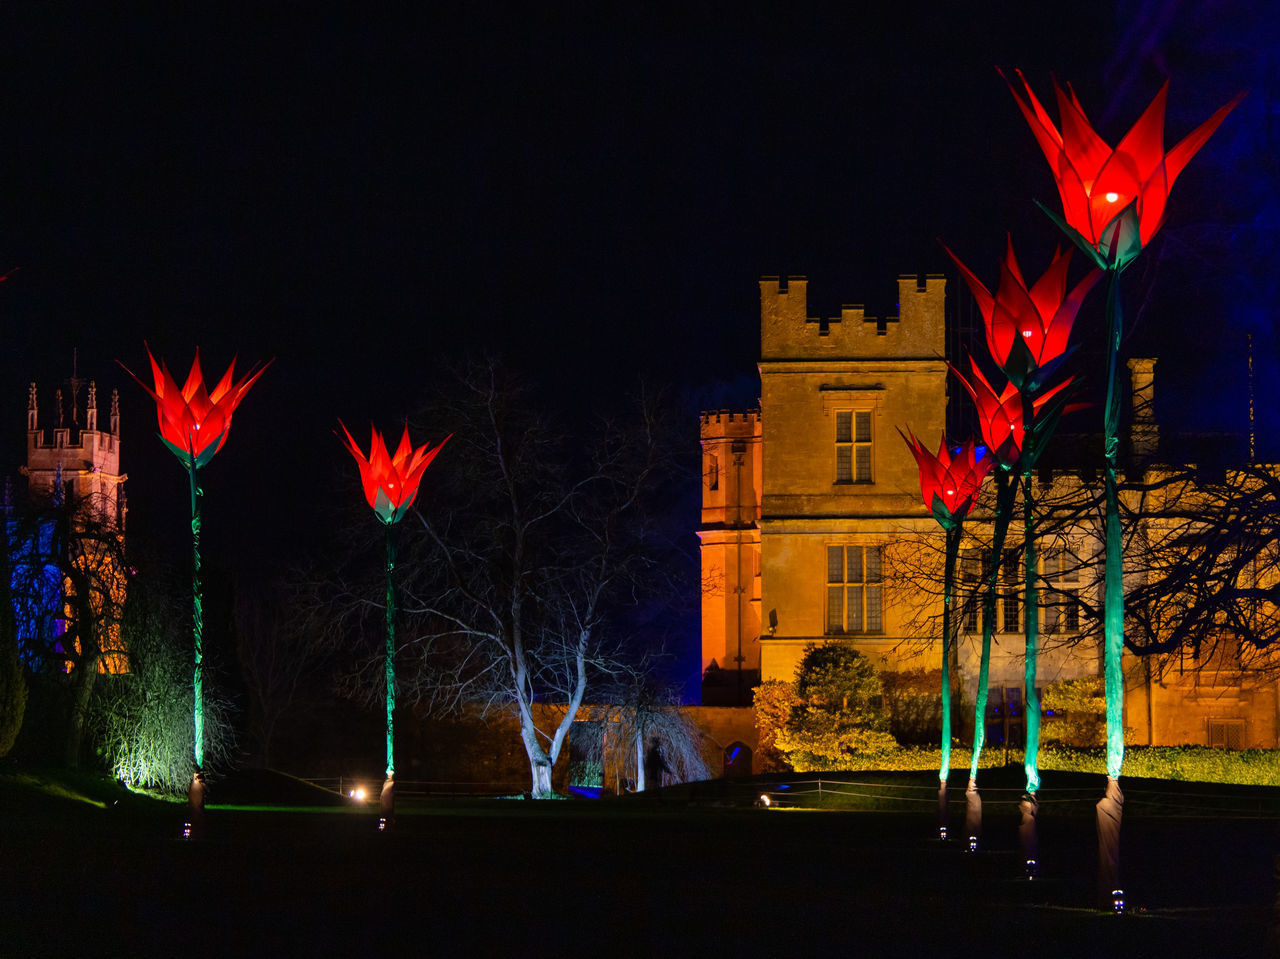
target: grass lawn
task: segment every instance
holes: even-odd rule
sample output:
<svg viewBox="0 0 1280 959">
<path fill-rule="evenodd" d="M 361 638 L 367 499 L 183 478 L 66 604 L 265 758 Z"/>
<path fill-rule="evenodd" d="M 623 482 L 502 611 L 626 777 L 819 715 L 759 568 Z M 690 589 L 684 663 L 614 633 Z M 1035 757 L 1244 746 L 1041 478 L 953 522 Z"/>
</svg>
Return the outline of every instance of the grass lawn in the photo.
<svg viewBox="0 0 1280 959">
<path fill-rule="evenodd" d="M 1119 918 L 1094 911 L 1095 842 L 1091 805 L 1073 790 L 1102 790 L 1098 780 L 1046 773 L 1040 814 L 1042 881 L 1021 881 L 1014 809 L 997 790 L 1017 788 L 1017 769 L 989 772 L 984 850 L 974 855 L 935 840 L 932 802 L 838 801 L 825 789 L 819 808 L 752 809 L 751 798 L 779 784 L 673 786 L 658 797 L 546 803 L 469 800 L 403 802 L 393 834 L 377 834 L 375 813 L 294 781 L 258 776 L 214 785 L 206 842 L 178 841 L 184 807 L 125 794 L 92 777 L 0 774 L 0 956 L 379 955 L 393 949 L 431 955 L 808 955 L 1243 956 L 1263 954 L 1275 888 L 1271 863 L 1280 846 L 1275 789 L 1127 781 L 1122 859 L 1131 912 Z M 929 774 L 848 774 L 851 794 L 894 785 L 906 795 L 932 786 Z M 953 779 L 953 836 L 960 832 L 963 778 Z"/>
</svg>

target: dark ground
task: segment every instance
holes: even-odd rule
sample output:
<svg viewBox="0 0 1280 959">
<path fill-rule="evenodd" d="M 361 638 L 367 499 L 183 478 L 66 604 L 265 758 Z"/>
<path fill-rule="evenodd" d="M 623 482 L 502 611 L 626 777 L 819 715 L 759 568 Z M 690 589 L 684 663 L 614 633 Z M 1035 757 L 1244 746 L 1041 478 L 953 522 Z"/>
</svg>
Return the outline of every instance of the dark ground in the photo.
<svg viewBox="0 0 1280 959">
<path fill-rule="evenodd" d="M 126 799 L 115 809 L 20 795 L 0 782 L 0 956 L 377 955 L 411 950 L 419 954 L 889 956 L 1248 956 L 1264 954 L 1272 898 L 1271 857 L 1280 847 L 1275 818 L 1213 820 L 1126 813 L 1122 848 L 1131 913 L 1118 917 L 1094 911 L 1094 834 L 1088 817 L 1056 814 L 1047 782 L 1041 812 L 1043 882 L 1021 882 L 1012 808 L 989 805 L 984 851 L 973 855 L 929 839 L 933 813 L 799 811 L 717 805 L 707 791 L 691 806 L 686 787 L 668 791 L 661 800 L 637 798 L 591 802 L 446 801 L 402 809 L 394 834 L 378 835 L 373 811 L 353 814 L 331 799 L 313 811 L 211 808 L 206 842 L 177 841 L 183 810 Z M 228 783 L 222 800 L 239 798 Z"/>
</svg>

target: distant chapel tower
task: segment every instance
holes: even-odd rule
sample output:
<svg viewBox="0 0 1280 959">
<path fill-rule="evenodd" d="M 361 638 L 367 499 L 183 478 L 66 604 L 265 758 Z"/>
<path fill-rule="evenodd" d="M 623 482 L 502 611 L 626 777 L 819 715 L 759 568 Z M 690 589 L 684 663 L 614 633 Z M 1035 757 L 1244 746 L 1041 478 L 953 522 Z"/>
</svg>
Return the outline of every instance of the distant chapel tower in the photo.
<svg viewBox="0 0 1280 959">
<path fill-rule="evenodd" d="M 27 418 L 27 461 L 23 471 L 27 477 L 27 498 L 33 503 L 64 503 L 82 519 L 113 530 L 123 542 L 127 509 L 123 485 L 128 476 L 120 471 L 120 421 L 118 392 L 112 390 L 107 430 L 100 429 L 96 382 L 80 380 L 73 368 L 73 376 L 54 392 L 50 423 L 41 424 L 36 382 L 29 385 Z M 118 622 L 111 622 L 99 640 L 102 644 L 98 665 L 101 672 L 120 673 L 128 669 Z M 123 606 L 126 580 L 113 551 L 98 560 L 98 582 L 110 590 L 116 610 Z M 69 580 L 64 586 L 64 599 L 69 617 L 73 608 L 68 595 L 71 588 Z M 86 546 L 88 562 L 93 562 L 93 546 Z M 87 387 L 82 406 L 80 392 Z"/>
<path fill-rule="evenodd" d="M 84 407 L 80 406 L 80 390 L 86 384 L 74 374 L 66 385 L 71 395 L 68 401 L 61 388 L 55 390 L 51 424 L 40 424 L 36 382 L 29 385 L 27 417 L 27 459 L 25 471 L 28 478 L 28 495 L 34 500 L 60 499 L 69 504 L 82 503 L 99 522 L 115 526 L 123 533 L 126 510 L 123 484 L 127 476 L 120 472 L 119 400 L 117 391 L 112 390 L 107 431 L 100 430 L 96 384 L 88 380 Z"/>
</svg>

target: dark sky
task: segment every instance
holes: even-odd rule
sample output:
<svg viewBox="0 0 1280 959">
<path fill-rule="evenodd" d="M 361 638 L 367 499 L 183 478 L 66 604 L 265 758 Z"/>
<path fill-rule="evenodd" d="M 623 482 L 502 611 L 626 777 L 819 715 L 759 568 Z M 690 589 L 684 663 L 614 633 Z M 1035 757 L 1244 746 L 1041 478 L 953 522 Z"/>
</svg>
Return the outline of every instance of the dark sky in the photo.
<svg viewBox="0 0 1280 959">
<path fill-rule="evenodd" d="M 1075 84 L 1086 104 L 1104 104 L 1109 82 L 1124 91 L 1103 133 L 1121 133 L 1174 69 L 1169 127 L 1176 138 L 1239 88 L 1274 80 L 1273 49 L 1250 34 L 1261 4 L 1084 2 L 1027 13 L 1027 3 L 820 4 L 808 10 L 687 2 L 679 15 L 609 11 L 610 4 L 430 4 L 421 16 L 377 14 L 366 4 L 173 5 L 167 12 L 130 13 L 83 4 L 7 3 L 0 35 L 0 268 L 21 267 L 0 289 L 0 421 L 12 424 L 5 471 L 18 466 L 27 381 L 51 390 L 79 348 L 81 374 L 122 390 L 132 530 L 180 543 L 185 521 L 181 473 L 155 437 L 151 402 L 114 364 L 145 369 L 144 338 L 182 377 L 198 344 L 213 376 L 230 360 L 276 360 L 237 413 L 227 446 L 206 472 L 209 549 L 273 559 L 327 498 L 356 496 L 353 466 L 332 435 L 336 420 L 389 427 L 411 412 L 441 364 L 469 348 L 505 352 L 543 378 L 555 399 L 602 406 L 641 373 L 669 380 L 706 403 L 749 404 L 758 345 L 757 277 L 781 272 L 809 275 L 813 311 L 829 315 L 845 301 L 892 313 L 899 272 L 945 272 L 939 235 L 991 279 L 1008 228 L 1031 263 L 1044 263 L 1053 237 L 1030 198 L 1056 201 L 1043 161 L 994 66 L 1021 67 L 1046 96 L 1050 71 Z M 1254 145 L 1272 118 L 1273 84 L 1239 112 Z M 1274 355 L 1274 285 L 1251 299 Z M 1239 152 L 1207 159 L 1204 185 Z"/>
</svg>

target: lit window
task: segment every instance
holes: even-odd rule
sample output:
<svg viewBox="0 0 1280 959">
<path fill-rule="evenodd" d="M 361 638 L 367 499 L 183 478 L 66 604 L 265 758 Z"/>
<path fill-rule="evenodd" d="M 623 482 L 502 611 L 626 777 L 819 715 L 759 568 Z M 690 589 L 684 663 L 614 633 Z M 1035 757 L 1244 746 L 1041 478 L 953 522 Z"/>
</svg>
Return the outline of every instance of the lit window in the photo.
<svg viewBox="0 0 1280 959">
<path fill-rule="evenodd" d="M 827 590 L 827 634 L 883 633 L 882 608 L 882 553 L 880 546 L 832 546 L 827 549 L 828 565 Z"/>
<path fill-rule="evenodd" d="M 962 551 L 960 566 L 962 588 L 960 595 L 964 601 L 962 628 L 963 632 L 976 633 L 979 628 L 979 615 L 982 605 L 981 571 L 982 567 L 982 550 L 975 548 L 968 548 Z"/>
<path fill-rule="evenodd" d="M 1073 584 L 1078 584 L 1080 577 L 1080 562 L 1074 550 L 1062 540 L 1044 551 L 1044 578 L 1051 585 L 1045 592 L 1044 629 L 1046 633 L 1079 631 L 1079 613 L 1078 590 Z"/>
<path fill-rule="evenodd" d="M 1060 542 L 1044 551 L 1044 575 L 1046 579 L 1073 583 L 1079 581 L 1080 571 L 1080 561 L 1075 551 L 1067 544 Z"/>
<path fill-rule="evenodd" d="M 872 439 L 870 411 L 837 411 L 835 415 L 836 435 L 835 439 L 836 461 L 836 483 L 872 483 Z"/>
<path fill-rule="evenodd" d="M 1002 631 L 1008 633 L 1020 633 L 1020 596 L 1022 585 L 1020 573 L 1021 565 L 1016 553 L 1006 556 L 1002 569 L 1003 593 L 1001 602 L 1002 610 Z"/>
</svg>

